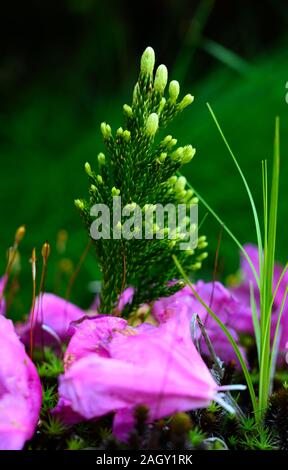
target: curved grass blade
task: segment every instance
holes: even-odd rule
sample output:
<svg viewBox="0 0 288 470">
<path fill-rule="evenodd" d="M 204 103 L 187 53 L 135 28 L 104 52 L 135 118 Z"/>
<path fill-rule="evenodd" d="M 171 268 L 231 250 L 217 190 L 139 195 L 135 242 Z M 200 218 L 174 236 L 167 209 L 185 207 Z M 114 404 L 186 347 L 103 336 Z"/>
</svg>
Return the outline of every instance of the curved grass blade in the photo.
<svg viewBox="0 0 288 470">
<path fill-rule="evenodd" d="M 255 297 L 253 284 L 254 283 L 250 282 L 250 302 L 252 314 L 253 326 L 254 330 L 257 349 L 258 362 L 260 365 L 261 345 L 261 334 L 260 325 L 257 313 L 257 309 L 255 299 Z"/>
<path fill-rule="evenodd" d="M 262 266 L 262 259 L 263 247 L 261 231 L 258 215 L 254 200 L 250 188 L 242 170 L 227 140 L 217 119 L 209 103 L 206 104 L 220 134 L 223 141 L 230 155 L 231 156 L 243 182 L 249 198 L 252 209 L 255 225 L 256 230 L 257 240 L 259 255 L 259 268 L 260 276 L 261 278 Z"/>
<path fill-rule="evenodd" d="M 273 163 L 272 183 L 271 192 L 270 207 L 269 218 L 268 241 L 267 254 L 266 252 L 267 260 L 267 288 L 269 289 L 266 295 L 272 297 L 273 293 L 273 278 L 274 274 L 275 254 L 276 243 L 277 225 L 279 190 L 280 164 L 280 148 L 279 125 L 279 117 L 276 118 L 275 129 L 274 154 Z"/>
</svg>

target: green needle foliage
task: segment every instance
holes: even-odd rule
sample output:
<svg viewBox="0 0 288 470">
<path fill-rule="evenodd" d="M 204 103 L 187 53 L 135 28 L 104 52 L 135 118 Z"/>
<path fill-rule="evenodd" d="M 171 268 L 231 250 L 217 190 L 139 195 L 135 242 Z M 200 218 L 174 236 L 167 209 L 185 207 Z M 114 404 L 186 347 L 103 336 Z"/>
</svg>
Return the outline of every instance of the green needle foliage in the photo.
<svg viewBox="0 0 288 470">
<path fill-rule="evenodd" d="M 188 437 L 193 447 L 194 448 L 198 448 L 201 444 L 203 440 L 207 437 L 205 433 L 204 433 L 197 427 L 196 427 L 189 431 Z"/>
<path fill-rule="evenodd" d="M 179 102 L 179 82 L 172 80 L 169 85 L 169 96 L 165 99 L 164 94 L 167 83 L 168 73 L 165 65 L 159 65 L 154 76 L 155 55 L 153 49 L 149 47 L 142 54 L 139 78 L 135 86 L 131 106 L 126 104 L 123 107 L 125 122 L 114 134 L 107 123 L 101 123 L 101 130 L 107 150 L 106 156 L 102 152 L 98 156 L 98 168 L 96 173 L 92 170 L 90 164 L 86 163 L 85 168 L 90 180 L 89 199 L 74 201 L 91 235 L 91 227 L 96 215 L 91 208 L 96 204 L 104 204 L 109 207 L 111 216 L 115 198 L 121 197 L 122 209 L 125 208 L 125 216 L 131 216 L 136 207 L 140 207 L 142 218 L 149 212 L 152 218 L 151 240 L 144 237 L 145 224 L 137 225 L 131 224 L 130 239 L 120 237 L 115 239 L 115 231 L 121 234 L 123 219 L 112 220 L 108 231 L 109 237 L 102 237 L 94 241 L 97 256 L 102 273 L 102 284 L 100 310 L 104 313 L 111 313 L 115 310 L 119 296 L 127 286 L 132 286 L 135 290 L 133 301 L 129 308 L 133 309 L 142 303 L 172 294 L 183 285 L 179 284 L 169 286 L 168 282 L 177 277 L 177 269 L 170 257 L 176 253 L 184 269 L 190 274 L 201 267 L 201 262 L 208 254 L 198 252 L 207 246 L 206 237 L 200 237 L 196 249 L 179 250 L 179 245 L 183 240 L 183 232 L 178 226 L 173 234 L 166 225 L 167 217 L 165 212 L 164 226 L 159 227 L 155 219 L 156 205 L 179 204 L 186 204 L 186 216 L 178 223 L 190 226 L 189 211 L 190 205 L 197 204 L 198 200 L 191 189 L 186 190 L 186 180 L 183 176 L 177 177 L 176 172 L 185 164 L 191 161 L 196 151 L 191 145 L 176 148 L 177 140 L 170 135 L 157 138 L 157 134 L 162 130 L 194 100 L 189 93 Z"/>
<path fill-rule="evenodd" d="M 65 433 L 66 433 L 68 428 L 56 417 L 49 415 L 46 421 L 44 421 L 42 427 L 42 431 L 47 435 L 51 437 L 54 437 L 59 436 Z"/>
<path fill-rule="evenodd" d="M 53 351 L 47 348 L 46 350 L 45 348 L 45 360 L 38 365 L 38 370 L 39 376 L 47 379 L 56 378 L 61 374 L 63 373 L 63 364 L 61 358 L 57 356 L 56 355 Z"/>
</svg>

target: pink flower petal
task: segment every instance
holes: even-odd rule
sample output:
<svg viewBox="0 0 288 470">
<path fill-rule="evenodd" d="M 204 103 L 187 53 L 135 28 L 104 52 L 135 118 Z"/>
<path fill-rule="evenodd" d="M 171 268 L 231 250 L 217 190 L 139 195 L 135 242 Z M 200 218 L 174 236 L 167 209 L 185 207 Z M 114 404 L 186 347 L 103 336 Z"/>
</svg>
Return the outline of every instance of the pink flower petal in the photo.
<svg viewBox="0 0 288 470">
<path fill-rule="evenodd" d="M 41 344 L 42 333 L 44 335 L 44 344 L 54 344 L 57 337 L 62 341 L 66 341 L 70 337 L 69 330 L 70 323 L 78 320 L 85 316 L 87 313 L 75 305 L 51 293 L 45 293 L 42 298 L 42 303 L 37 300 L 34 312 L 34 344 L 39 345 Z M 18 331 L 22 341 L 27 345 L 30 340 L 30 328 L 32 312 L 31 312 L 29 318 L 26 323 L 18 327 Z M 48 331 L 43 333 L 41 329 L 42 320 Z M 49 329 L 51 330 L 51 334 L 49 334 Z M 53 332 L 55 333 L 53 338 Z"/>
<path fill-rule="evenodd" d="M 122 330 L 127 328 L 127 321 L 118 317 L 108 316 L 102 316 L 100 315 L 90 319 L 85 319 L 84 321 L 77 324 L 73 324 L 70 328 L 74 330 L 71 332 L 73 335 L 69 343 L 65 353 L 64 362 L 65 369 L 71 366 L 73 362 L 91 353 L 94 353 L 103 356 L 109 356 L 108 346 L 113 334 L 117 330 Z"/>
<path fill-rule="evenodd" d="M 39 417 L 42 395 L 41 384 L 35 367 L 26 353 L 23 344 L 19 341 L 11 321 L 0 316 L 0 346 L 2 353 L 0 364 L 0 449 L 21 449 L 26 441 L 32 437 Z"/>
<path fill-rule="evenodd" d="M 186 317 L 186 331 L 189 331 L 189 327 L 193 314 L 197 313 L 204 324 L 216 352 L 220 359 L 225 362 L 233 360 L 240 367 L 239 363 L 232 347 L 228 339 L 214 320 L 194 295 L 188 285 L 172 296 L 160 299 L 153 304 L 152 313 L 160 323 L 166 322 L 170 323 L 171 319 L 179 317 L 180 314 Z M 239 342 L 237 332 L 237 324 L 244 318 L 238 315 L 241 310 L 247 317 L 250 313 L 246 306 L 241 305 L 235 296 L 219 282 L 211 283 L 206 283 L 199 281 L 194 287 L 199 295 L 229 329 L 235 340 Z M 206 344 L 199 330 L 198 331 L 198 337 L 200 340 L 201 351 L 209 355 Z"/>
<path fill-rule="evenodd" d="M 151 420 L 170 415 L 178 411 L 184 411 L 207 406 L 216 394 L 218 387 L 191 340 L 189 331 L 182 330 L 188 322 L 181 316 L 158 327 L 126 329 L 114 331 L 109 342 L 105 343 L 107 347 L 107 355 L 91 353 L 75 361 L 60 379 L 59 393 L 66 406 L 70 404 L 71 410 L 86 419 L 96 418 L 112 412 L 117 412 L 125 410 L 133 410 L 138 405 L 146 405 L 149 409 Z M 83 329 L 88 328 L 87 324 L 83 323 Z M 103 339 L 107 339 L 106 330 Z M 97 319 L 90 322 L 97 324 Z M 75 340 L 77 332 L 72 339 Z"/>
</svg>

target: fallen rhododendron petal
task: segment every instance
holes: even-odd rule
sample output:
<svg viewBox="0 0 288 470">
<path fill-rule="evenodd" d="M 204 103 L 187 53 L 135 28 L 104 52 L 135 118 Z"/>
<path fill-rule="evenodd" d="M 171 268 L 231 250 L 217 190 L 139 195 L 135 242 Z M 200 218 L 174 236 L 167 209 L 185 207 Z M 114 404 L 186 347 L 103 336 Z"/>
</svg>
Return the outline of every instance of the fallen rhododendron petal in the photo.
<svg viewBox="0 0 288 470">
<path fill-rule="evenodd" d="M 42 395 L 40 380 L 38 376 L 36 368 L 26 353 L 23 345 L 18 338 L 11 321 L 2 316 L 0 319 L 0 346 L 1 350 L 0 371 L 0 450 L 13 450 L 21 449 L 24 445 L 26 441 L 32 437 L 38 421 Z"/>
<path fill-rule="evenodd" d="M 236 319 L 235 326 L 238 332 L 252 334 L 254 330 L 250 301 L 250 289 L 251 282 L 254 288 L 254 294 L 256 305 L 258 312 L 258 317 L 260 314 L 260 293 L 251 268 L 246 258 L 241 253 L 241 272 L 242 280 L 240 284 L 232 289 L 232 291 L 241 304 L 241 308 Z M 286 271 L 279 285 L 278 291 L 277 291 L 272 309 L 271 324 L 271 335 L 273 340 L 276 327 L 278 316 L 288 283 L 288 272 Z M 288 339 L 288 302 L 286 298 L 286 301 L 281 319 L 281 334 L 279 340 L 280 359 L 284 360 L 285 350 L 285 346 Z M 244 247 L 252 262 L 258 275 L 259 275 L 259 256 L 258 247 L 247 243 Z M 283 269 L 279 264 L 275 263 L 274 267 L 273 290 L 275 291 Z"/>
<path fill-rule="evenodd" d="M 240 367 L 233 348 L 227 337 L 222 330 L 194 295 L 189 286 L 187 286 L 170 297 L 162 298 L 155 302 L 152 309 L 152 313 L 158 322 L 163 323 L 171 321 L 171 319 L 176 318 L 181 314 L 190 324 L 193 314 L 197 313 L 203 323 L 215 350 L 221 361 L 227 362 L 233 360 Z M 228 328 L 235 341 L 239 343 L 237 331 L 237 325 L 239 321 L 239 310 L 241 309 L 243 313 L 250 316 L 250 312 L 246 305 L 241 305 L 234 295 L 219 282 L 211 283 L 206 283 L 199 281 L 194 287 L 200 297 L 212 310 Z M 210 355 L 204 339 L 199 329 L 197 338 L 200 342 L 201 349 L 205 354 Z M 243 357 L 245 357 L 245 351 L 240 347 Z"/>
<path fill-rule="evenodd" d="M 111 330 L 113 323 L 116 327 L 119 319 L 105 316 L 84 321 L 81 328 L 75 332 L 68 350 L 73 350 L 74 362 L 70 360 L 68 369 L 60 379 L 59 391 L 60 399 L 66 405 L 61 414 L 65 411 L 68 421 L 71 414 L 68 404 L 73 412 L 88 420 L 113 412 L 122 412 L 116 418 L 116 428 L 121 429 L 121 437 L 125 434 L 121 420 L 121 415 L 131 423 L 130 414 L 139 405 L 144 405 L 148 408 L 150 421 L 179 412 L 208 406 L 217 396 L 219 388 L 190 338 L 190 333 L 185 316 L 180 315 L 170 321 L 157 327 L 150 325 L 133 328 L 129 327 Z M 54 412 L 60 412 L 60 401 Z M 77 354 L 77 342 L 81 353 Z M 105 344 L 105 354 L 103 354 L 102 345 Z M 86 344 L 84 349 L 82 341 Z M 110 330 L 110 336 L 106 335 Z"/>
<path fill-rule="evenodd" d="M 58 342 L 58 338 L 62 341 L 66 341 L 71 335 L 69 332 L 69 327 L 71 322 L 76 321 L 85 316 L 86 312 L 75 305 L 51 293 L 45 293 L 42 297 L 37 299 L 34 311 L 33 331 L 34 343 L 36 345 L 40 345 L 42 341 L 42 334 L 44 339 L 44 344 L 50 345 Z M 23 342 L 28 346 L 30 339 L 30 333 L 32 318 L 32 312 L 30 315 L 26 323 L 18 326 L 18 332 Z M 43 330 L 42 325 L 46 325 Z"/>
</svg>

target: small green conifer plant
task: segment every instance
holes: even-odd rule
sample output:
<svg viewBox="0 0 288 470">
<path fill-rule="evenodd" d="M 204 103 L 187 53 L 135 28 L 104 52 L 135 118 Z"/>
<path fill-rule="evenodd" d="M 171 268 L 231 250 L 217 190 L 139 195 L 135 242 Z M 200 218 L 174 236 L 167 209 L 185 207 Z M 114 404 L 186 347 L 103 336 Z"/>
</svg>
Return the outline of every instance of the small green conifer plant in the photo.
<svg viewBox="0 0 288 470">
<path fill-rule="evenodd" d="M 180 87 L 178 82 L 174 80 L 169 83 L 168 97 L 164 97 L 168 74 L 166 65 L 159 65 L 154 76 L 155 53 L 150 46 L 142 54 L 139 78 L 134 88 L 132 104 L 123 106 L 125 124 L 113 133 L 110 126 L 104 122 L 100 125 L 107 153 L 99 153 L 97 171 L 93 170 L 88 162 L 84 165 L 90 181 L 89 200 L 75 200 L 76 206 L 79 210 L 89 231 L 94 220 L 92 207 L 96 204 L 104 204 L 112 210 L 114 197 L 121 197 L 121 206 L 132 211 L 136 205 L 140 207 L 143 215 L 149 211 L 153 212 L 157 204 L 186 205 L 188 215 L 190 206 L 198 203 L 192 189 L 187 189 L 185 176 L 177 176 L 178 169 L 192 160 L 196 150 L 190 145 L 177 148 L 177 140 L 170 135 L 158 137 L 171 121 L 189 105 L 194 101 L 190 93 L 178 102 Z M 129 240 L 112 235 L 113 230 L 121 229 L 121 221 L 111 221 L 111 239 L 105 237 L 94 240 L 96 253 L 102 274 L 102 285 L 100 299 L 100 312 L 109 314 L 115 310 L 119 296 L 129 286 L 134 288 L 133 303 L 128 307 L 133 310 L 140 304 L 171 294 L 179 289 L 183 284 L 168 282 L 177 278 L 177 270 L 171 255 L 176 254 L 185 270 L 190 273 L 200 268 L 202 260 L 208 255 L 202 251 L 207 245 L 205 236 L 198 237 L 198 244 L 195 249 L 179 250 L 179 245 L 183 239 L 180 232 L 172 235 L 166 227 L 159 227 L 153 218 L 152 238 L 146 239 L 143 234 L 144 227 L 134 226 Z M 192 223 L 186 215 L 184 224 Z"/>
</svg>

